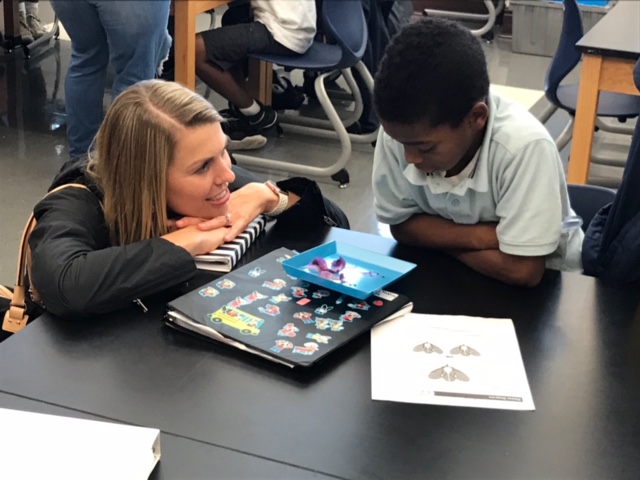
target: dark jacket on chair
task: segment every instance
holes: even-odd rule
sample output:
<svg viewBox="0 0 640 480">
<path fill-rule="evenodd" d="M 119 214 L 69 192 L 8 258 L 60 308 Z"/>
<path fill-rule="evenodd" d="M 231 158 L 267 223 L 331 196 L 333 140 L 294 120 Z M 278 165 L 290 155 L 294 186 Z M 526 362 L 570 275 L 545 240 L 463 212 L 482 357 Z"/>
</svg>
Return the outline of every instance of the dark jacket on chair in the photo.
<svg viewBox="0 0 640 480">
<path fill-rule="evenodd" d="M 621 184 L 613 202 L 600 210 L 589 225 L 583 242 L 582 261 L 585 274 L 596 276 L 613 283 L 630 283 L 640 281 L 640 196 L 637 191 L 640 186 L 640 122 L 638 122 L 635 129 Z M 640 59 L 634 69 L 634 79 L 636 85 L 640 91 Z"/>
</svg>

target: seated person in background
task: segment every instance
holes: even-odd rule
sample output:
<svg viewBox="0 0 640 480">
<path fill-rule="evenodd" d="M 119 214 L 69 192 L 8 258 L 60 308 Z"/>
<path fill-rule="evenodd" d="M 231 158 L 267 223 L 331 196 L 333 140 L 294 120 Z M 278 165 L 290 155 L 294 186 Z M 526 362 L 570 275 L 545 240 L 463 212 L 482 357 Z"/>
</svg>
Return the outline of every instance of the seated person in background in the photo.
<svg viewBox="0 0 640 480">
<path fill-rule="evenodd" d="M 224 131 L 231 139 L 236 140 L 248 135 L 255 135 L 267 131 L 276 124 L 278 114 L 270 107 L 264 106 L 252 98 L 244 88 L 245 78 L 243 66 L 250 53 L 263 53 L 283 55 L 294 55 L 304 53 L 312 43 L 316 30 L 316 17 L 315 2 L 311 0 L 251 0 L 248 14 L 253 13 L 253 21 L 220 27 L 203 32 L 196 36 L 196 73 L 203 82 L 229 101 L 230 108 L 226 115 L 229 119 L 223 126 Z M 242 5 L 230 9 L 229 13 L 247 6 Z"/>
<path fill-rule="evenodd" d="M 211 251 L 238 235 L 257 215 L 278 216 L 277 228 L 291 228 L 291 232 L 326 224 L 348 227 L 348 221 L 340 209 L 321 195 L 315 182 L 300 178 L 288 179 L 278 184 L 290 194 L 279 193 L 275 185 L 262 182 L 245 170 L 231 166 L 225 146 L 226 138 L 221 129 L 222 118 L 204 98 L 175 83 L 151 80 L 138 83 L 119 95 L 110 107 L 100 128 L 88 163 L 81 159 L 68 162 L 55 180 L 52 188 L 68 183 L 82 183 L 90 189 L 66 188 L 47 196 L 36 205 L 34 214 L 38 222 L 29 239 L 32 258 L 31 281 L 49 312 L 64 317 L 78 317 L 109 312 L 129 306 L 138 299 L 184 283 L 197 274 L 193 256 Z"/>
<path fill-rule="evenodd" d="M 562 221 L 572 215 L 562 165 L 557 148 L 545 128 L 525 109 L 490 92 L 487 66 L 481 43 L 466 28 L 452 21 L 427 18 L 405 27 L 391 42 L 375 78 L 374 103 L 382 125 L 374 154 L 373 183 L 376 216 L 382 222 L 391 225 L 391 233 L 400 243 L 443 250 L 478 272 L 514 285 L 533 286 L 539 284 L 545 268 L 581 271 L 580 252 L 583 235 L 582 230 L 562 231 Z"/>
</svg>

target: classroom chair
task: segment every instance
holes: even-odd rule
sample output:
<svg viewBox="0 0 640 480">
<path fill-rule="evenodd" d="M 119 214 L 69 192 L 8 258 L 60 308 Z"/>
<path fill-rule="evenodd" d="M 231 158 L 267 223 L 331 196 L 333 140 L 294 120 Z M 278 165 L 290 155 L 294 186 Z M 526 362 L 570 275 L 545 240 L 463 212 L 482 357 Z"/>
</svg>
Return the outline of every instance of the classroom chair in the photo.
<svg viewBox="0 0 640 480">
<path fill-rule="evenodd" d="M 497 17 L 503 12 L 505 4 L 505 0 L 499 0 L 495 6 L 493 0 L 482 0 L 486 7 L 488 12 L 487 14 L 470 13 L 455 11 L 450 11 L 435 9 L 423 9 L 423 16 L 435 16 L 449 18 L 454 20 L 478 22 L 485 22 L 484 25 L 477 29 L 471 29 L 473 36 L 481 37 L 489 42 L 493 40 L 493 28 L 496 22 Z"/>
<path fill-rule="evenodd" d="M 615 190 L 604 187 L 594 185 L 572 184 L 568 184 L 568 193 L 572 208 L 578 216 L 582 218 L 582 230 L 586 231 L 588 226 L 593 218 L 600 209 L 613 201 L 616 194 Z"/>
<path fill-rule="evenodd" d="M 558 108 L 567 111 L 571 117 L 569 123 L 556 139 L 556 144 L 559 150 L 563 149 L 570 140 L 572 136 L 579 84 L 561 84 L 562 80 L 574 69 L 581 59 L 581 52 L 574 46 L 583 36 L 583 26 L 581 14 L 576 0 L 563 0 L 563 21 L 560 39 L 556 52 L 547 71 L 544 86 L 544 92 L 551 105 L 540 117 L 540 122 L 545 123 Z M 636 96 L 609 92 L 600 92 L 597 110 L 597 117 L 611 117 L 616 118 L 621 122 L 637 117 L 640 112 L 640 97 Z M 615 133 L 632 134 L 633 129 L 626 127 L 611 125 L 597 119 L 596 128 Z"/>
<path fill-rule="evenodd" d="M 327 43 L 315 40 L 305 54 L 292 56 L 284 56 L 261 54 L 255 54 L 251 57 L 278 65 L 288 69 L 301 69 L 320 73 L 314 81 L 314 87 L 318 100 L 327 119 L 319 119 L 301 115 L 279 114 L 279 122 L 285 132 L 292 132 L 321 138 L 338 139 L 341 146 L 340 156 L 333 164 L 323 167 L 305 165 L 268 159 L 242 154 L 233 154 L 241 165 L 272 169 L 308 176 L 331 176 L 343 189 L 350 182 L 346 166 L 351 154 L 351 142 L 364 143 L 373 143 L 377 137 L 377 130 L 367 134 L 349 134 L 346 129 L 359 119 L 363 110 L 362 96 L 351 72 L 352 67 L 358 71 L 372 94 L 373 88 L 373 78 L 361 60 L 367 45 L 368 34 L 361 2 L 348 0 L 324 0 L 321 15 Z M 334 77 L 336 72 L 343 77 L 350 91 L 355 107 L 344 118 L 340 117 L 332 100 L 325 87 L 325 79 Z"/>
</svg>

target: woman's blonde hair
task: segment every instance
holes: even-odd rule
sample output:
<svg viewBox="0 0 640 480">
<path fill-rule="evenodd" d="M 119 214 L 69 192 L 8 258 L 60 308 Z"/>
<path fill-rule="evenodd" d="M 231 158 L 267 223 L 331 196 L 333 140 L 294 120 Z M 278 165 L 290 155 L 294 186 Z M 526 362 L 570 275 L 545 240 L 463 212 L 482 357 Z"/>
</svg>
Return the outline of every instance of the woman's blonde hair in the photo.
<svg viewBox="0 0 640 480">
<path fill-rule="evenodd" d="M 87 170 L 103 193 L 104 216 L 114 245 L 123 245 L 163 235 L 169 232 L 168 224 L 166 191 L 168 167 L 173 161 L 177 136 L 182 128 L 195 127 L 223 121 L 221 117 L 208 101 L 190 90 L 176 83 L 157 80 L 139 82 L 121 93 L 109 108 L 95 139 L 95 148 L 91 155 Z"/>
</svg>

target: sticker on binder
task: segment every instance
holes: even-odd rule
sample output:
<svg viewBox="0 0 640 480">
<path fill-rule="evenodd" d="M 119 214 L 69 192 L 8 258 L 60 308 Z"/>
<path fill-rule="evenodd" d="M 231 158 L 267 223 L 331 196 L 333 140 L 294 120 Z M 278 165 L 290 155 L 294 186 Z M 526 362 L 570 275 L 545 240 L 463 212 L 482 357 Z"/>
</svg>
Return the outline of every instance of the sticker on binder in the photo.
<svg viewBox="0 0 640 480">
<path fill-rule="evenodd" d="M 260 328 L 264 322 L 263 320 L 238 309 L 227 306 L 223 306 L 222 308 L 208 315 L 209 319 L 214 323 L 219 324 L 223 324 L 236 329 L 245 335 L 258 335 L 260 332 Z"/>
<path fill-rule="evenodd" d="M 210 286 L 208 286 L 198 291 L 200 292 L 197 293 L 202 296 L 211 298 L 217 296 L 219 293 L 219 291 Z"/>
<path fill-rule="evenodd" d="M 333 306 L 328 306 L 326 303 L 315 309 L 315 313 L 319 315 L 323 315 L 333 309 Z"/>
<path fill-rule="evenodd" d="M 293 353 L 296 353 L 304 355 L 311 355 L 315 353 L 319 348 L 318 344 L 314 342 L 308 342 L 301 346 L 295 346 L 293 349 Z"/>
<path fill-rule="evenodd" d="M 343 321 L 352 322 L 354 319 L 361 318 L 361 316 L 359 313 L 352 311 L 347 311 L 339 317 L 341 321 Z"/>
<path fill-rule="evenodd" d="M 335 331 L 336 332 L 341 331 L 344 329 L 343 322 L 342 320 L 332 320 L 334 319 L 330 320 L 330 327 L 331 331 Z"/>
<path fill-rule="evenodd" d="M 296 327 L 295 327 L 293 323 L 288 323 L 282 327 L 283 328 L 278 331 L 277 335 L 281 336 L 294 337 L 296 336 L 296 333 L 300 330 Z"/>
<path fill-rule="evenodd" d="M 258 309 L 261 313 L 266 314 L 272 316 L 276 316 L 280 314 L 280 310 L 278 306 L 270 304 L 266 304 L 268 305 L 258 307 Z"/>
<path fill-rule="evenodd" d="M 292 297 L 287 296 L 283 293 L 279 294 L 280 295 L 269 297 L 271 298 L 269 300 L 273 303 L 287 302 L 293 299 L 292 298 Z"/>
<path fill-rule="evenodd" d="M 270 350 L 276 353 L 279 353 L 286 349 L 292 349 L 293 347 L 293 343 L 287 340 L 282 339 L 278 339 L 276 340 L 275 341 L 275 345 L 270 348 Z"/>
<path fill-rule="evenodd" d="M 228 306 L 232 308 L 236 308 L 240 306 L 249 304 L 251 302 L 247 302 L 244 298 L 240 297 L 236 297 L 235 299 L 227 303 L 227 307 Z"/>
<path fill-rule="evenodd" d="M 302 320 L 304 324 L 310 324 L 315 322 L 312 318 L 312 314 L 308 312 L 298 312 L 292 315 L 296 319 Z"/>
<path fill-rule="evenodd" d="M 322 335 L 318 333 L 308 333 L 305 337 L 314 340 L 319 343 L 328 344 L 328 343 L 331 338 L 331 337 L 326 335 Z"/>
<path fill-rule="evenodd" d="M 281 279 L 274 279 L 271 281 L 265 281 L 262 286 L 274 290 L 280 290 L 285 287 L 287 286 L 286 281 L 285 281 Z"/>
<path fill-rule="evenodd" d="M 366 311 L 370 309 L 370 305 L 365 301 L 359 301 L 361 302 L 347 304 L 348 307 L 353 309 L 364 310 Z"/>
<path fill-rule="evenodd" d="M 299 286 L 292 286 L 291 289 L 292 295 L 297 298 L 304 298 L 308 295 L 306 295 L 307 289 Z"/>
<path fill-rule="evenodd" d="M 330 328 L 330 320 L 325 318 L 317 317 L 316 316 L 315 321 L 316 329 L 321 330 L 325 330 L 329 328 Z"/>
<path fill-rule="evenodd" d="M 258 266 L 254 267 L 256 268 L 251 269 L 248 273 L 248 275 L 254 278 L 256 278 L 265 273 L 266 273 L 266 270 Z"/>
<path fill-rule="evenodd" d="M 279 263 L 281 263 L 285 260 L 292 257 L 290 256 L 292 255 L 285 255 L 283 256 L 278 258 L 275 260 Z"/>
<path fill-rule="evenodd" d="M 255 291 L 250 294 L 244 297 L 244 300 L 248 303 L 253 303 L 253 302 L 258 300 L 267 298 L 267 296 L 262 294 L 257 291 Z"/>
<path fill-rule="evenodd" d="M 380 289 L 382 290 L 377 290 L 373 292 L 373 295 L 378 297 L 384 300 L 391 301 L 395 300 L 398 296 L 397 294 L 384 290 Z"/>
<path fill-rule="evenodd" d="M 221 289 L 231 289 L 235 287 L 236 285 L 233 281 L 226 279 L 222 280 L 221 280 L 216 283 L 216 286 Z"/>
</svg>

